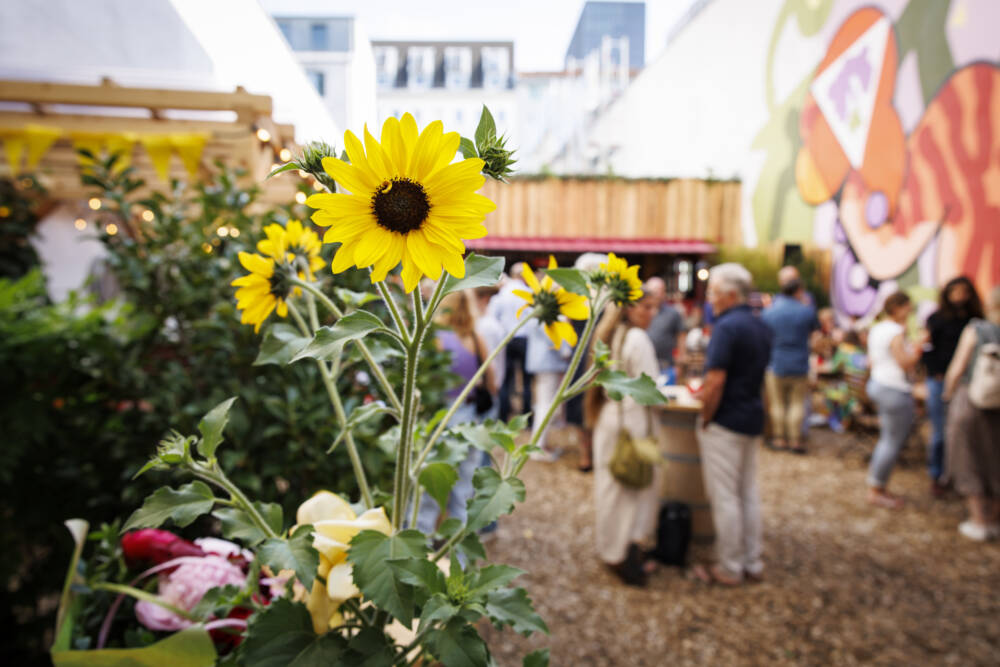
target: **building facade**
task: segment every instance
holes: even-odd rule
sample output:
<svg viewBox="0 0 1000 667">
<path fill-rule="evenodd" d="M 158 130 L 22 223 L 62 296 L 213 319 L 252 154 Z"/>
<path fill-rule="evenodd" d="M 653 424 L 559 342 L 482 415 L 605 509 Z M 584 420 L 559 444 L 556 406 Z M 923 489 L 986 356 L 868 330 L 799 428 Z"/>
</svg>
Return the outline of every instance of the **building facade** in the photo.
<svg viewBox="0 0 1000 667">
<path fill-rule="evenodd" d="M 646 8 L 644 2 L 606 2 L 588 1 L 584 6 L 566 54 L 566 69 L 575 69 L 575 63 L 584 60 L 595 51 L 608 50 L 617 64 L 627 64 L 629 69 L 643 69 L 645 62 L 645 14 Z"/>
</svg>

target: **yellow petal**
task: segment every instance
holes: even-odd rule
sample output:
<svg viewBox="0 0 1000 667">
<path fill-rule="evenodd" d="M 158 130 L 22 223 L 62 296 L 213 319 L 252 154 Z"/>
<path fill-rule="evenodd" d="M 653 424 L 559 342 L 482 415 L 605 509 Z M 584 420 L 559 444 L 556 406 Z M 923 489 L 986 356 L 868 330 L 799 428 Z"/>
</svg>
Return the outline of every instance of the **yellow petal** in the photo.
<svg viewBox="0 0 1000 667">
<path fill-rule="evenodd" d="M 406 243 L 408 252 L 410 256 L 422 273 L 433 280 L 437 280 L 440 276 L 441 272 L 441 265 L 439 260 L 437 261 L 436 253 L 424 235 L 421 230 L 415 230 L 406 235 Z"/>
<path fill-rule="evenodd" d="M 362 268 L 370 266 L 376 262 L 391 242 L 392 233 L 377 225 L 374 225 L 358 237 L 354 253 L 355 264 Z"/>
<path fill-rule="evenodd" d="M 390 241 L 388 246 L 375 264 L 372 271 L 371 278 L 373 282 L 379 282 L 385 279 L 386 275 L 398 265 L 402 259 L 405 246 L 405 237 L 397 233 L 390 233 L 389 236 Z"/>
<path fill-rule="evenodd" d="M 381 134 L 381 143 L 387 157 L 392 164 L 394 175 L 402 175 L 407 173 L 408 155 L 401 131 L 399 121 L 394 117 L 388 117 L 383 124 Z"/>
<path fill-rule="evenodd" d="M 394 175 L 391 161 L 387 160 L 384 154 L 382 147 L 368 129 L 367 124 L 364 125 L 364 139 L 366 151 L 371 169 L 384 180 L 388 180 Z"/>
<path fill-rule="evenodd" d="M 354 260 L 354 244 L 344 242 L 337 251 L 331 264 L 331 269 L 333 273 L 340 273 L 355 265 Z"/>
<path fill-rule="evenodd" d="M 443 127 L 443 123 L 438 120 L 428 124 L 421 133 L 418 139 L 409 164 L 408 176 L 421 183 L 435 165 L 439 156 L 437 152 L 440 146 Z"/>
<path fill-rule="evenodd" d="M 360 592 L 353 582 L 352 567 L 349 562 L 344 561 L 332 567 L 327 576 L 327 593 L 329 598 L 338 607 L 346 600 L 360 595 Z"/>
<path fill-rule="evenodd" d="M 404 285 L 404 292 L 409 293 L 418 285 L 420 280 L 423 275 L 413 258 L 408 248 L 404 246 L 401 275 Z"/>
<path fill-rule="evenodd" d="M 448 165 L 456 158 L 461 138 L 459 133 L 455 132 L 442 134 L 437 148 L 435 157 L 425 177 L 426 178 L 432 177 L 435 173 Z"/>
<path fill-rule="evenodd" d="M 576 345 L 577 341 L 577 335 L 573 327 L 570 323 L 559 320 L 550 325 L 553 329 L 557 337 L 568 342 L 571 347 Z M 556 347 L 560 346 L 557 342 Z"/>
<path fill-rule="evenodd" d="M 555 259 L 553 255 L 550 254 L 549 259 L 548 267 L 549 269 L 553 269 L 558 268 L 558 266 Z"/>
<path fill-rule="evenodd" d="M 338 495 L 326 490 L 318 492 L 299 506 L 296 513 L 296 524 L 311 524 L 321 520 L 336 519 L 352 519 L 357 517 L 348 502 Z"/>
<path fill-rule="evenodd" d="M 531 268 L 526 263 L 523 272 L 523 277 L 526 283 L 532 291 L 536 293 L 540 291 L 541 287 Z"/>
<path fill-rule="evenodd" d="M 322 160 L 323 167 L 327 174 L 348 191 L 354 194 L 361 194 L 371 192 L 376 188 L 378 184 L 367 180 L 366 174 L 360 170 L 336 158 L 327 157 Z"/>
<path fill-rule="evenodd" d="M 578 320 L 586 320 L 589 316 L 589 306 L 585 297 L 567 292 L 563 290 L 557 296 L 560 308 L 560 312 L 568 318 Z"/>
<path fill-rule="evenodd" d="M 258 254 L 241 251 L 239 254 L 239 260 L 245 269 L 253 273 L 269 278 L 273 275 L 273 269 L 274 263 L 273 259 L 266 258 Z"/>
<path fill-rule="evenodd" d="M 400 129 L 408 154 L 412 154 L 417 144 L 419 134 L 418 127 L 414 118 L 409 112 L 403 114 L 400 120 Z"/>
<path fill-rule="evenodd" d="M 358 137 L 349 130 L 345 132 L 345 148 L 352 166 L 356 168 L 362 175 L 363 180 L 367 184 L 371 184 L 373 189 L 383 180 L 379 174 L 376 174 L 368 163 L 367 157 L 364 152 L 364 148 Z"/>
</svg>

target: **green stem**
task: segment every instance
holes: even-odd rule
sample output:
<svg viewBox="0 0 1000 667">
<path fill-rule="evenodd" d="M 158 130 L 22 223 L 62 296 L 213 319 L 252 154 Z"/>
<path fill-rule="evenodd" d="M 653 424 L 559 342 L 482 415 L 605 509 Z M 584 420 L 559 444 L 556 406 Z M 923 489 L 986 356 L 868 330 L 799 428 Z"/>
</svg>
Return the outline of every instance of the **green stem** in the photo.
<svg viewBox="0 0 1000 667">
<path fill-rule="evenodd" d="M 452 547 L 463 539 L 468 533 L 467 529 L 463 527 L 450 537 L 430 558 L 431 562 L 437 562 L 442 557 L 449 552 Z"/>
<path fill-rule="evenodd" d="M 359 340 L 352 341 L 358 348 L 384 393 L 387 400 L 399 414 L 402 410 L 402 405 L 391 384 L 363 341 Z M 312 294 L 321 303 L 339 320 L 344 314 L 335 303 L 313 284 L 293 276 L 289 281 L 301 287 Z"/>
<path fill-rule="evenodd" d="M 158 606 L 174 614 L 194 623 L 198 623 L 202 620 L 189 612 L 165 601 L 158 596 L 152 594 L 146 591 L 126 585 L 107 582 L 100 582 L 89 585 L 91 588 L 97 590 L 103 590 L 115 593 L 127 595 L 139 600 L 149 602 Z"/>
<path fill-rule="evenodd" d="M 405 508 L 404 504 L 411 443 L 413 435 L 412 427 L 413 417 L 413 409 L 416 375 L 419 353 L 419 346 L 413 342 L 407 349 L 404 372 L 403 403 L 401 419 L 400 441 L 395 462 L 393 497 L 393 508 L 392 525 L 394 532 L 401 528 Z M 422 332 L 417 329 L 415 337 L 421 336 Z"/>
<path fill-rule="evenodd" d="M 339 392 L 330 369 L 324 361 L 317 359 L 316 363 L 340 428 L 344 431 L 344 438 L 352 468 L 360 490 L 363 501 L 367 509 L 374 507 L 373 499 L 356 443 L 353 437 L 353 433 L 347 430 L 347 418 Z M 308 336 L 308 330 L 302 317 L 293 303 L 288 303 L 289 310 L 304 334 Z"/>
<path fill-rule="evenodd" d="M 419 471 L 421 466 L 454 415 L 464 403 L 469 394 L 479 382 L 499 353 L 503 351 L 520 330 L 533 318 L 534 313 L 518 322 L 517 326 L 511 331 L 487 357 L 473 376 L 453 402 L 445 416 L 441 419 L 419 455 L 410 472 L 411 478 L 415 478 Z"/>
<path fill-rule="evenodd" d="M 246 513 L 262 533 L 269 538 L 278 538 L 279 536 L 271 527 L 253 505 L 247 497 L 234 483 L 229 480 L 218 466 L 217 462 L 213 462 L 211 468 L 195 462 L 192 466 L 193 472 L 205 481 L 215 484 L 226 491 L 234 502 Z"/>
<path fill-rule="evenodd" d="M 387 307 L 392 318 L 396 326 L 404 346 L 408 346 L 411 341 L 410 333 L 400 313 L 389 288 L 382 282 L 377 282 L 375 285 Z"/>
</svg>

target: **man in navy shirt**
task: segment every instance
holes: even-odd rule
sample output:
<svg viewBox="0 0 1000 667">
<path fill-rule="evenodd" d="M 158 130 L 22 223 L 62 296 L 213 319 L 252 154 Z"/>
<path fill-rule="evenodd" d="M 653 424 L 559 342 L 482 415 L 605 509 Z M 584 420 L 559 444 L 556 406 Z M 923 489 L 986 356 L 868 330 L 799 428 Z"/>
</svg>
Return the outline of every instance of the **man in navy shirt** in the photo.
<svg viewBox="0 0 1000 667">
<path fill-rule="evenodd" d="M 757 438 L 763 433 L 764 421 L 762 390 L 764 374 L 770 358 L 772 334 L 767 325 L 752 313 L 746 302 L 752 288 L 752 276 L 742 265 L 732 263 L 715 266 L 710 272 L 707 296 L 716 318 L 706 355 L 704 383 L 700 395 L 703 404 L 698 435 L 705 481 L 715 526 L 718 563 L 710 568 L 697 568 L 694 573 L 706 580 L 736 586 L 746 577 L 760 579 L 763 573 L 760 505 L 756 482 Z"/>
<path fill-rule="evenodd" d="M 769 308 L 765 310 L 762 317 L 774 333 L 771 361 L 766 378 L 766 385 L 773 436 L 773 447 L 778 450 L 789 448 L 797 454 L 805 454 L 801 441 L 808 386 L 810 343 L 811 335 L 820 327 L 815 308 L 804 301 L 802 285 L 797 268 L 786 265 L 778 274 L 780 291 Z"/>
</svg>

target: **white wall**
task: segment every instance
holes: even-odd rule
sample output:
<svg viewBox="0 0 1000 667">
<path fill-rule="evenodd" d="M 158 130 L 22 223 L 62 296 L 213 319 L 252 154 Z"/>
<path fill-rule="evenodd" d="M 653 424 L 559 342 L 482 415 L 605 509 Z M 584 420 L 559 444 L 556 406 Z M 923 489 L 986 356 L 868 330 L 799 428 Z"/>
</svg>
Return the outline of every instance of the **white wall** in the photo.
<svg viewBox="0 0 1000 667">
<path fill-rule="evenodd" d="M 40 221 L 36 229 L 37 236 L 31 240 L 40 257 L 50 296 L 53 300 L 59 301 L 64 300 L 69 291 L 81 288 L 94 261 L 105 255 L 104 245 L 96 238 L 96 230 L 92 223 L 88 223 L 87 229 L 81 231 L 74 228 L 74 222 L 80 214 L 73 205 L 62 205 Z"/>
</svg>

